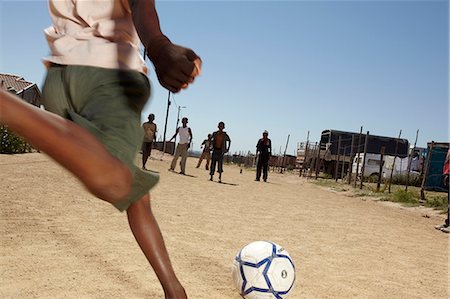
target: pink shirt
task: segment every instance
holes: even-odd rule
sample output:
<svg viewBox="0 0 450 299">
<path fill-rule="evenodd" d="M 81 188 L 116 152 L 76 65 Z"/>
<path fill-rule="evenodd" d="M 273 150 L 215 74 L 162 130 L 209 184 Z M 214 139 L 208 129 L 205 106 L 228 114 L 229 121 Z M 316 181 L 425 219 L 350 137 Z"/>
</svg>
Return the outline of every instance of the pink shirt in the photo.
<svg viewBox="0 0 450 299">
<path fill-rule="evenodd" d="M 53 25 L 44 30 L 52 54 L 43 61 L 47 65 L 51 62 L 66 65 L 85 65 L 106 68 L 129 70 L 134 70 L 147 74 L 147 68 L 139 50 L 140 41 L 133 23 L 130 6 L 127 0 L 100 0 L 94 1 L 72 0 L 49 0 L 49 12 L 52 19 Z"/>
</svg>

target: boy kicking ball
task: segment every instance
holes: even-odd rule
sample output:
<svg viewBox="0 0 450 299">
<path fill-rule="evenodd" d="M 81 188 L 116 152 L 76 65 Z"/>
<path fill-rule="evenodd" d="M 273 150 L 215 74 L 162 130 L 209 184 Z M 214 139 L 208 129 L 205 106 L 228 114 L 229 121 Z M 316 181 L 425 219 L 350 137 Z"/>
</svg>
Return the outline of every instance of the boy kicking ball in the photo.
<svg viewBox="0 0 450 299">
<path fill-rule="evenodd" d="M 139 52 L 139 42 L 143 43 L 154 66 L 158 79 L 162 86 L 174 93 L 188 87 L 201 72 L 201 60 L 192 50 L 172 43 L 161 31 L 154 1 L 123 1 L 115 0 L 91 1 L 69 0 L 63 1 L 49 0 L 49 10 L 54 24 L 45 31 L 52 54 L 44 60 L 48 70 L 43 90 L 43 103 L 48 112 L 29 105 L 5 90 L 0 90 L 0 121 L 75 175 L 93 195 L 113 205 L 120 211 L 126 211 L 130 227 L 139 245 L 155 272 L 164 290 L 165 298 L 187 298 L 185 290 L 175 274 L 157 222 L 151 210 L 149 191 L 158 181 L 158 176 L 153 173 L 141 170 L 133 163 L 142 140 L 143 131 L 140 125 L 141 112 L 150 95 L 150 85 L 146 75 L 147 68 Z M 113 24 L 121 24 L 119 30 Z"/>
</svg>

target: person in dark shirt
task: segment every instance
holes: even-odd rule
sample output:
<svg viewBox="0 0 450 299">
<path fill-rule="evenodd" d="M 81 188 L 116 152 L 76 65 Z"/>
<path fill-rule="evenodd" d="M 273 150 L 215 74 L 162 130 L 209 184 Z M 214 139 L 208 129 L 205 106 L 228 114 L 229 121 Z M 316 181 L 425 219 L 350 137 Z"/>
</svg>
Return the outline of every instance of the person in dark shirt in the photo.
<svg viewBox="0 0 450 299">
<path fill-rule="evenodd" d="M 259 139 L 256 146 L 257 164 L 256 181 L 260 181 L 261 175 L 261 171 L 262 173 L 264 182 L 266 182 L 268 177 L 268 166 L 272 151 L 271 141 L 268 137 L 268 132 L 266 129 L 263 133 L 263 137 Z"/>
<path fill-rule="evenodd" d="M 210 181 L 213 181 L 213 177 L 215 172 L 216 166 L 217 165 L 219 176 L 219 183 L 221 183 L 223 168 L 223 160 L 224 154 L 228 152 L 231 144 L 230 136 L 224 131 L 225 126 L 224 122 L 219 122 L 218 127 L 219 130 L 212 134 L 211 141 L 213 149 L 212 153 L 210 169 Z"/>
</svg>

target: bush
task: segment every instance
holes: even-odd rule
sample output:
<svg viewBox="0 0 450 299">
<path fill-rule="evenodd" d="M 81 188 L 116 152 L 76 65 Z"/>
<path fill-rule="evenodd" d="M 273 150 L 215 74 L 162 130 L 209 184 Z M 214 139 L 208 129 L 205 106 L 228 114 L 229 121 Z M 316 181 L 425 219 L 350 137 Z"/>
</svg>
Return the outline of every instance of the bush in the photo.
<svg viewBox="0 0 450 299">
<path fill-rule="evenodd" d="M 435 195 L 437 196 L 430 196 L 426 198 L 425 206 L 428 207 L 441 210 L 447 210 L 448 206 L 448 197 L 447 195 L 443 196 Z"/>
<path fill-rule="evenodd" d="M 33 147 L 24 140 L 23 138 L 19 137 L 13 133 L 4 125 L 0 125 L 0 154 L 17 154 L 31 152 L 33 151 Z"/>
<path fill-rule="evenodd" d="M 414 205 L 419 204 L 420 196 L 417 192 L 407 191 L 400 189 L 398 189 L 393 193 L 383 198 L 383 200 L 388 201 L 403 203 L 408 204 L 412 204 Z"/>
<path fill-rule="evenodd" d="M 413 186 L 420 187 L 422 182 L 422 178 L 418 173 L 414 172 L 410 172 L 408 183 L 409 186 Z M 398 175 L 394 175 L 392 178 L 391 184 L 400 185 L 406 185 L 406 179 L 407 175 L 405 174 L 396 174 Z"/>
</svg>

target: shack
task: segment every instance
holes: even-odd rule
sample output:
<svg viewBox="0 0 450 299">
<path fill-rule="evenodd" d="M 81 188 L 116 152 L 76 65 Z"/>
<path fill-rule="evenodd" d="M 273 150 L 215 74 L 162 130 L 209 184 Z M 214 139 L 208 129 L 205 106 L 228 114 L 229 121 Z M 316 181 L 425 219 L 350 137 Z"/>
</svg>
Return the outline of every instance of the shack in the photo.
<svg viewBox="0 0 450 299">
<path fill-rule="evenodd" d="M 450 147 L 450 143 L 446 142 L 428 142 L 427 145 L 425 167 L 424 171 L 424 175 L 421 188 L 421 196 L 424 200 L 424 191 L 448 192 L 448 188 L 444 184 L 443 168 L 447 153 Z"/>
</svg>

